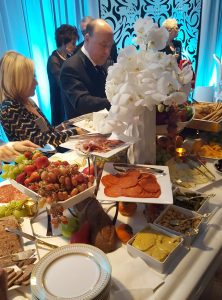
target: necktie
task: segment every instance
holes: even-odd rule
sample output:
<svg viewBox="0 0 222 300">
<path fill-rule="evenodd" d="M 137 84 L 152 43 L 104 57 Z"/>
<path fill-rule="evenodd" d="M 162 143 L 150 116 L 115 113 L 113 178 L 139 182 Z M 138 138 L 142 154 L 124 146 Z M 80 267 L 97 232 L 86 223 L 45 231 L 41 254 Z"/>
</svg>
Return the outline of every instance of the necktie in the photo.
<svg viewBox="0 0 222 300">
<path fill-rule="evenodd" d="M 95 68 L 99 74 L 105 77 L 106 77 L 106 74 L 105 69 L 101 66 L 96 65 Z"/>
</svg>

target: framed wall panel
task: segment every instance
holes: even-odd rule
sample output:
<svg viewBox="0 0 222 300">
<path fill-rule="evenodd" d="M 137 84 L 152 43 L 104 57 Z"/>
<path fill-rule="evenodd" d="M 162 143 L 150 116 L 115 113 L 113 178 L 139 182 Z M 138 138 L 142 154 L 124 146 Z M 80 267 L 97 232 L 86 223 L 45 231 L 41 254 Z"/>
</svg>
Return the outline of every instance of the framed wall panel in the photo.
<svg viewBox="0 0 222 300">
<path fill-rule="evenodd" d="M 149 16 L 161 26 L 165 19 L 171 17 L 177 19 L 180 29 L 177 39 L 181 41 L 183 45 L 183 57 L 189 59 L 192 63 L 194 69 L 196 68 L 198 49 L 198 43 L 200 27 L 201 11 L 202 0 L 122 0 L 99 0 L 100 17 L 106 20 L 112 27 L 114 31 L 114 38 L 118 49 L 123 48 L 127 45 L 132 44 L 132 41 L 135 35 L 133 28 L 136 19 L 140 17 Z"/>
</svg>

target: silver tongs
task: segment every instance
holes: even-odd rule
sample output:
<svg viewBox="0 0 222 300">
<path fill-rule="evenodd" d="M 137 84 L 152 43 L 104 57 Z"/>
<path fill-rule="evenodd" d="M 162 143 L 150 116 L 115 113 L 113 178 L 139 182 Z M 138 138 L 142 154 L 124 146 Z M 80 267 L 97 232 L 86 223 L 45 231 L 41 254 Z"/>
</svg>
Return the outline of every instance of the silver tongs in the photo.
<svg viewBox="0 0 222 300">
<path fill-rule="evenodd" d="M 216 180 L 215 176 L 198 157 L 191 156 L 187 157 L 185 161 L 189 164 L 192 169 L 192 167 L 196 169 L 203 175 L 209 179 L 209 180 L 214 181 Z M 194 164 L 198 164 L 204 168 L 206 172 L 202 171 L 199 166 L 198 166 Z"/>
<path fill-rule="evenodd" d="M 79 140 L 88 140 L 92 138 L 107 138 L 112 134 L 108 134 L 92 133 L 88 133 L 86 134 L 78 135 L 74 135 L 69 137 L 70 139 Z"/>
<path fill-rule="evenodd" d="M 124 172 L 129 169 L 134 169 L 144 171 L 148 171 L 148 172 L 160 174 L 165 175 L 165 174 L 164 170 L 152 167 L 136 164 L 119 163 L 113 163 L 113 166 L 115 170 L 122 172 Z"/>
</svg>

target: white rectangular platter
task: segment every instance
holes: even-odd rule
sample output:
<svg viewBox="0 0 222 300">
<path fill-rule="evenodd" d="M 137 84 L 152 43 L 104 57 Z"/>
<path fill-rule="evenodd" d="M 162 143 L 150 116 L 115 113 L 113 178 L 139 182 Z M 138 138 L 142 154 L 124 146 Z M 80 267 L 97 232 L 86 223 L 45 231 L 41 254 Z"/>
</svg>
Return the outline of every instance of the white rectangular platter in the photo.
<svg viewBox="0 0 222 300">
<path fill-rule="evenodd" d="M 61 144 L 60 146 L 68 149 L 75 150 L 81 154 L 88 155 L 97 156 L 105 158 L 109 158 L 126 149 L 131 145 L 134 143 L 130 141 L 129 142 L 125 142 L 119 146 L 118 146 L 111 150 L 106 152 L 97 152 L 95 151 L 87 153 L 81 152 L 76 146 L 81 140 L 79 135 L 75 140 L 75 136 L 74 136 L 71 138 L 66 142 Z"/>
<path fill-rule="evenodd" d="M 161 195 L 157 198 L 135 198 L 120 196 L 122 197 L 109 197 L 104 194 L 104 186 L 100 180 L 100 182 L 98 191 L 97 195 L 97 199 L 101 201 L 103 200 L 114 201 L 136 202 L 140 203 L 144 203 L 165 204 L 172 204 L 173 202 L 172 186 L 171 184 L 168 167 L 164 166 L 147 165 L 147 166 L 152 167 L 153 167 L 164 170 L 165 174 L 164 176 L 156 175 L 157 181 L 159 183 L 161 190 Z M 117 172 L 114 168 L 112 163 L 106 163 L 103 170 L 102 177 L 105 175 L 110 174 L 116 174 Z"/>
</svg>

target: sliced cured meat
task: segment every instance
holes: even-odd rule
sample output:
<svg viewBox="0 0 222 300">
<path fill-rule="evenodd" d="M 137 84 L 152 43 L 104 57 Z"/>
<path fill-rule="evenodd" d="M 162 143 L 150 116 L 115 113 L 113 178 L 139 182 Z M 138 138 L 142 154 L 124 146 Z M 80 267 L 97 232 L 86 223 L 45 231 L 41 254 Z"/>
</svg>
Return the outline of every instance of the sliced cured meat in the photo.
<svg viewBox="0 0 222 300">
<path fill-rule="evenodd" d="M 136 184 L 136 185 L 132 187 L 124 188 L 122 190 L 122 196 L 131 197 L 139 198 L 141 193 L 142 193 L 143 189 L 142 188 L 139 184 Z"/>
<path fill-rule="evenodd" d="M 119 186 L 123 188 L 127 188 L 135 186 L 138 182 L 138 179 L 140 175 L 140 172 L 137 170 L 132 170 L 128 171 L 125 175 L 124 173 L 125 176 L 122 176 L 119 181 L 118 184 Z"/>
<path fill-rule="evenodd" d="M 109 175 L 106 175 L 101 178 L 101 182 L 102 182 L 104 186 L 111 186 L 115 184 L 118 184 L 119 180 L 119 178 L 121 177 L 117 176 L 111 174 L 107 174 Z"/>
<path fill-rule="evenodd" d="M 154 193 L 159 191 L 160 189 L 160 187 L 158 183 L 156 182 L 150 182 L 146 179 L 143 179 L 139 181 L 139 184 L 145 191 L 153 193 L 151 192 L 155 192 Z"/>
<path fill-rule="evenodd" d="M 86 153 L 89 153 L 94 151 L 99 152 L 107 152 L 118 146 L 122 145 L 124 142 L 120 140 L 109 140 L 105 137 L 93 137 L 95 138 L 90 138 L 87 140 L 82 141 L 76 144 L 76 148 Z"/>
<path fill-rule="evenodd" d="M 161 192 L 160 190 L 156 192 L 149 192 L 143 189 L 140 195 L 140 198 L 158 198 L 160 196 Z"/>
<path fill-rule="evenodd" d="M 147 174 L 143 175 L 142 173 L 142 178 L 139 179 L 139 184 L 143 189 L 149 193 L 149 192 L 153 193 L 153 192 L 155 193 L 159 191 L 160 191 L 160 187 L 157 181 L 155 176 L 152 174 Z"/>
<path fill-rule="evenodd" d="M 24 194 L 10 184 L 8 184 L 0 187 L 0 203 L 6 203 L 10 202 L 14 200 L 22 200 L 27 199 L 27 195 Z"/>
<path fill-rule="evenodd" d="M 161 192 L 160 186 L 157 181 L 155 176 L 153 174 L 146 172 L 141 173 L 139 170 L 133 170 L 128 170 L 128 172 L 114 175 L 110 174 L 103 176 L 101 180 L 105 187 L 104 192 L 106 196 L 111 197 L 120 197 L 122 196 L 134 198 L 157 198 L 160 196 Z"/>
<path fill-rule="evenodd" d="M 109 186 L 105 187 L 104 192 L 105 195 L 109 197 L 118 197 L 122 196 L 122 188 L 116 185 L 111 185 L 113 186 Z"/>
</svg>

